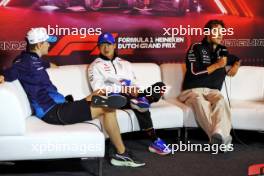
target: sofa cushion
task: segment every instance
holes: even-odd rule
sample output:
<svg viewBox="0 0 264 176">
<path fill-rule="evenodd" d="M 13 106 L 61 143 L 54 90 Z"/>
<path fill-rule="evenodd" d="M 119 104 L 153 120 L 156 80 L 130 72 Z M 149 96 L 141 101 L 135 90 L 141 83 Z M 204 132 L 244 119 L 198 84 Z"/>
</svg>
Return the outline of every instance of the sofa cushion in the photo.
<svg viewBox="0 0 264 176">
<path fill-rule="evenodd" d="M 18 135 L 23 135 L 25 132 L 25 119 L 29 116 L 30 116 L 32 112 L 31 111 L 30 105 L 26 94 L 25 94 L 24 90 L 18 80 L 16 80 L 12 82 L 7 82 L 3 84 L 0 85 L 0 95 L 1 99 L 0 100 L 1 104 L 0 119 L 1 123 L 0 124 L 0 136 L 5 135 L 9 136 Z"/>
<path fill-rule="evenodd" d="M 182 109 L 164 100 L 160 100 L 159 102 L 155 103 L 152 104 L 150 110 L 154 129 L 173 128 L 182 127 L 183 125 L 183 113 Z M 125 109 L 127 110 L 117 110 L 117 116 L 120 129 L 121 133 L 131 132 L 134 131 L 138 131 L 140 130 L 138 122 L 136 117 L 132 110 Z"/>
<path fill-rule="evenodd" d="M 105 149 L 105 138 L 102 132 L 96 127 L 92 125 L 84 123 L 80 123 L 72 125 L 63 126 L 53 125 L 48 124 L 33 116 L 26 119 L 26 131 L 25 135 L 21 136 L 2 136 L 0 139 L 0 144 L 1 148 L 0 153 L 0 160 L 10 160 L 45 159 L 66 158 L 70 158 L 103 157 Z"/>
<path fill-rule="evenodd" d="M 183 126 L 186 127 L 198 127 L 197 121 L 195 119 L 195 115 L 191 107 L 186 105 L 178 100 L 174 98 L 169 99 L 165 100 L 168 101 L 168 102 L 173 104 L 179 107 L 183 110 Z"/>
<path fill-rule="evenodd" d="M 231 103 L 232 124 L 232 125 L 235 129 L 254 130 L 264 130 L 264 100 L 260 101 L 250 101 L 236 100 L 232 100 Z"/>
</svg>

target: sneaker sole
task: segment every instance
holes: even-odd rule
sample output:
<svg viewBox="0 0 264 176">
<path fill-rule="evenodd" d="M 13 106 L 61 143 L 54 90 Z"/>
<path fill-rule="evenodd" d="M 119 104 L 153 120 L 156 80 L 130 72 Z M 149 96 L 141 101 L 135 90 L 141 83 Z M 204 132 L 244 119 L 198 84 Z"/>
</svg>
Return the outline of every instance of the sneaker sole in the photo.
<svg viewBox="0 0 264 176">
<path fill-rule="evenodd" d="M 224 141 L 224 144 L 227 145 L 231 144 L 232 142 L 232 136 L 228 136 Z"/>
<path fill-rule="evenodd" d="M 224 140 L 224 144 L 227 145 L 233 144 L 232 143 L 232 136 L 228 136 L 226 140 Z M 229 152 L 228 149 L 226 150 L 221 151 L 224 153 L 225 153 Z"/>
<path fill-rule="evenodd" d="M 110 163 L 115 166 L 131 167 L 133 167 L 133 168 L 145 166 L 145 163 L 139 164 L 137 164 L 132 162 L 126 161 L 128 162 L 124 161 L 119 161 L 115 159 L 111 159 Z"/>
<path fill-rule="evenodd" d="M 92 97 L 92 105 L 95 106 L 101 107 L 114 108 L 120 108 L 126 105 L 127 101 L 127 99 L 123 96 L 116 96 L 104 97 L 95 95 L 95 96 Z"/>
<path fill-rule="evenodd" d="M 161 152 L 152 147 L 150 147 L 148 148 L 151 153 L 155 153 L 163 156 L 166 155 L 170 154 L 171 153 L 167 153 Z"/>
</svg>

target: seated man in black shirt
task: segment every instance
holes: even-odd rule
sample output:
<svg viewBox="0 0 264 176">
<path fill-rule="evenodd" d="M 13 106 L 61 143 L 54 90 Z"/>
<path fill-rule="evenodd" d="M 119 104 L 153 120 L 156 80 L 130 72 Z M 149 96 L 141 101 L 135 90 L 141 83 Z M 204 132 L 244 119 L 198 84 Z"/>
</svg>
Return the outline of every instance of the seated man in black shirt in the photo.
<svg viewBox="0 0 264 176">
<path fill-rule="evenodd" d="M 186 61 L 186 66 L 187 70 L 183 84 L 183 91 L 178 97 L 180 101 L 192 107 L 198 123 L 208 136 L 211 143 L 224 144 L 230 144 L 232 140 L 230 133 L 231 129 L 231 117 L 230 108 L 222 95 L 220 91 L 222 87 L 226 75 L 233 76 L 237 73 L 240 63 L 239 59 L 233 55 L 229 55 L 226 47 L 220 44 L 224 36 L 220 32 L 223 27 L 224 29 L 224 23 L 219 20 L 211 20 L 205 25 L 205 29 L 210 29 L 210 31 L 219 31 L 206 36 L 201 43 L 196 43 L 191 46 L 187 54 Z M 227 64 L 232 65 L 229 70 L 225 69 Z"/>
</svg>

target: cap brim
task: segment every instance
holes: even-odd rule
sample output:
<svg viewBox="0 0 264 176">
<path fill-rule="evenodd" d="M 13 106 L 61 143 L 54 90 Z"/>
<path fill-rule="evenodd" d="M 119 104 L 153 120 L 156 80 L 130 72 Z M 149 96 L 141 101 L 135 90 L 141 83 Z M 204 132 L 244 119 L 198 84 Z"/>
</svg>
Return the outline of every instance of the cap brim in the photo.
<svg viewBox="0 0 264 176">
<path fill-rule="evenodd" d="M 111 41 L 101 41 L 103 42 L 99 42 L 99 44 L 107 43 L 108 44 L 115 44 L 115 41 L 114 43 Z"/>
<path fill-rule="evenodd" d="M 46 41 L 50 43 L 53 43 L 57 41 L 57 37 L 55 36 L 49 36 L 49 37 Z"/>
</svg>

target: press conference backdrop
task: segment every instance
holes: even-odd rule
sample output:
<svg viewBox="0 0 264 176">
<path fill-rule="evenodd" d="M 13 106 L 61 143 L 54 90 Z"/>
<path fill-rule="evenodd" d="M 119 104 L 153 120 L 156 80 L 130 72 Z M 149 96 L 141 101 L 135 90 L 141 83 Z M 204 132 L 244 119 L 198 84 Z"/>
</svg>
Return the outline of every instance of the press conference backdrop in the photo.
<svg viewBox="0 0 264 176">
<path fill-rule="evenodd" d="M 183 62 L 185 57 L 186 52 L 192 43 L 201 41 L 204 36 L 201 30 L 209 19 L 219 19 L 224 21 L 226 25 L 227 34 L 224 38 L 223 44 L 227 46 L 230 53 L 234 54 L 241 58 L 243 65 L 251 65 L 264 66 L 264 36 L 263 29 L 264 23 L 262 7 L 262 0 L 150 0 L 43 0 L 0 0 L 0 70 L 8 68 L 17 55 L 26 48 L 26 44 L 24 40 L 25 35 L 28 30 L 33 27 L 45 27 L 51 35 L 57 36 L 58 40 L 50 48 L 49 55 L 44 58 L 59 65 L 80 64 L 91 63 L 98 54 L 98 50 L 96 42 L 98 35 L 106 31 L 114 34 L 117 38 L 117 51 L 120 56 L 132 62 L 145 62 L 164 63 Z"/>
</svg>

